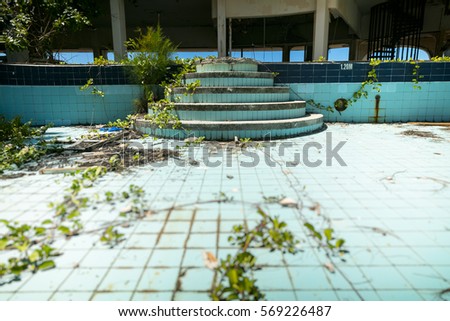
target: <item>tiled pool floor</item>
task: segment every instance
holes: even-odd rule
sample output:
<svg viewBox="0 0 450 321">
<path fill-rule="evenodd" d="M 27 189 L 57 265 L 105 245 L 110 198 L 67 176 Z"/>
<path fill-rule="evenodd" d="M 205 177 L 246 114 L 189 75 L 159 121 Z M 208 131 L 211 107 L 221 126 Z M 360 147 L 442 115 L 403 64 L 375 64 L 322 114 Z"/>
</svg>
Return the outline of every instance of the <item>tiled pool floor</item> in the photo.
<svg viewBox="0 0 450 321">
<path fill-rule="evenodd" d="M 215 273 L 204 266 L 203 252 L 208 251 L 221 258 L 236 250 L 227 241 L 233 225 L 245 223 L 251 226 L 257 221 L 256 205 L 260 206 L 272 215 L 279 215 L 300 240 L 303 251 L 294 256 L 258 249 L 254 251 L 262 268 L 256 274 L 260 287 L 270 300 L 440 300 L 439 292 L 450 287 L 450 127 L 421 127 L 409 125 L 329 124 L 326 131 L 310 136 L 278 141 L 270 148 L 250 149 L 254 154 L 248 152 L 234 153 L 223 157 L 202 146 L 193 147 L 191 156 L 183 149 L 184 158 L 196 159 L 185 166 L 178 166 L 173 158 L 164 166 L 144 166 L 121 174 L 110 173 L 98 180 L 95 186 L 84 192 L 124 191 L 131 184 L 142 186 L 153 213 L 123 229 L 126 240 L 112 249 L 100 243 L 98 233 L 86 233 L 68 240 L 58 240 L 56 244 L 63 254 L 55 259 L 57 268 L 35 274 L 25 273 L 19 281 L 0 286 L 0 300 L 207 300 Z M 34 175 L 0 181 L 0 218 L 23 222 L 39 222 L 53 214 L 46 204 L 61 198 L 72 178 L 56 175 Z M 332 274 L 324 265 L 329 262 L 323 251 L 314 246 L 303 225 L 305 220 L 323 228 L 331 224 L 337 236 L 346 240 L 346 261 L 334 260 L 336 271 Z M 110 205 L 100 205 L 83 213 L 82 218 L 86 231 L 98 229 L 116 218 L 120 210 Z M 346 142 L 338 153 L 347 166 L 342 166 L 334 159 L 331 166 L 325 165 L 328 134 L 333 140 L 328 153 L 341 141 Z M 265 203 L 264 197 L 287 197 L 301 204 L 300 209 Z M 309 161 L 323 160 L 319 167 L 305 166 L 302 150 L 309 145 Z M 408 130 L 416 130 L 434 133 L 437 138 L 419 137 L 401 134 Z M 203 152 L 222 164 L 206 166 L 202 158 Z M 209 202 L 220 195 L 232 201 L 223 203 Z M 7 260 L 8 252 L 0 253 L 0 262 Z M 294 157 L 300 152 L 300 165 Z M 54 129 L 62 133 L 70 129 Z M 259 162 L 250 164 L 258 156 Z"/>
</svg>

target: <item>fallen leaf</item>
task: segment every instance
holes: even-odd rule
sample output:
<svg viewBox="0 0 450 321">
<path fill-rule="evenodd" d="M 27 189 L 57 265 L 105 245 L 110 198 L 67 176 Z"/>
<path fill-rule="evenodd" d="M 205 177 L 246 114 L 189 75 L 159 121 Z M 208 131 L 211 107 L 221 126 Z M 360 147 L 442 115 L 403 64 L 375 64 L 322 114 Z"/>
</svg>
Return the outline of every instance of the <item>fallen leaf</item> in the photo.
<svg viewBox="0 0 450 321">
<path fill-rule="evenodd" d="M 319 203 L 315 203 L 310 207 L 309 208 L 310 210 L 315 212 L 317 215 L 321 215 L 321 207 Z"/>
<path fill-rule="evenodd" d="M 283 199 L 278 203 L 284 207 L 298 207 L 298 203 L 294 200 L 289 198 L 285 198 Z"/>
<path fill-rule="evenodd" d="M 327 263 L 325 263 L 324 266 L 330 273 L 335 273 L 335 268 L 333 264 L 329 262 Z"/>
<path fill-rule="evenodd" d="M 129 205 L 123 208 L 122 209 L 120 212 L 123 213 L 128 213 L 132 211 L 132 207 L 133 206 Z"/>
<path fill-rule="evenodd" d="M 215 257 L 213 253 L 206 251 L 202 253 L 205 266 L 210 269 L 214 269 L 218 267 L 218 261 L 216 257 Z"/>
<path fill-rule="evenodd" d="M 189 159 L 189 164 L 193 166 L 198 166 L 199 164 L 199 162 L 194 159 Z"/>
</svg>

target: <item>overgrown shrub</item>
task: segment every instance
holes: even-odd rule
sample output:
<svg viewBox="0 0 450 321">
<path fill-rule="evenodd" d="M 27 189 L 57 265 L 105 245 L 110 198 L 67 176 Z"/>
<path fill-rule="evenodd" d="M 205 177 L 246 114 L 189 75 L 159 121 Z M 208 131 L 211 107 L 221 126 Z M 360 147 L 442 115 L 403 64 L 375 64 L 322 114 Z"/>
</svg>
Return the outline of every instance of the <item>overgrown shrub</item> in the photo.
<svg viewBox="0 0 450 321">
<path fill-rule="evenodd" d="M 38 145 L 27 145 L 26 140 L 43 134 L 49 126 L 45 126 L 38 128 L 32 128 L 30 122 L 22 124 L 20 117 L 17 117 L 10 121 L 6 120 L 3 116 L 0 116 L 0 174 L 5 170 L 13 167 L 13 165 L 19 166 L 24 163 L 38 158 L 42 155 L 46 153 L 46 149 Z"/>
<path fill-rule="evenodd" d="M 148 100 L 153 100 L 159 94 L 155 87 L 165 80 L 169 68 L 172 63 L 172 56 L 178 47 L 165 37 L 159 25 L 155 28 L 149 26 L 145 31 L 138 29 L 139 35 L 135 38 L 129 39 L 126 43 L 129 50 L 134 52 L 126 62 L 132 65 L 132 76 L 136 82 L 144 86 L 145 95 Z"/>
</svg>

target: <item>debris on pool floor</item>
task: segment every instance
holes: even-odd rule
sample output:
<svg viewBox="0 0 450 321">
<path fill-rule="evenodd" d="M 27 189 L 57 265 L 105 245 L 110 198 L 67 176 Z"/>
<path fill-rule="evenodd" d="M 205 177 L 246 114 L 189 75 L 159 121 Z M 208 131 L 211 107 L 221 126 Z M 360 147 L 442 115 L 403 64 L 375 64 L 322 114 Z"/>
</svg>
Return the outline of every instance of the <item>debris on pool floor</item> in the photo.
<svg viewBox="0 0 450 321">
<path fill-rule="evenodd" d="M 53 158 L 49 157 L 44 169 L 55 168 L 84 168 L 94 165 L 110 167 L 111 149 L 130 150 L 129 160 L 135 157 L 136 163 L 124 170 L 72 175 L 42 175 L 33 166 L 5 174 L 28 174 L 14 179 L 0 179 L 0 219 L 20 225 L 39 226 L 50 219 L 49 232 L 54 228 L 55 237 L 50 245 L 58 255 L 49 259 L 55 266 L 48 265 L 34 273 L 25 270 L 19 277 L 0 276 L 0 300 L 210 300 L 211 290 L 219 283 L 220 262 L 242 250 L 228 238 L 238 235 L 233 227 L 240 224 L 250 230 L 260 223 L 261 212 L 286 223 L 286 227 L 299 242 L 295 247 L 295 254 L 255 247 L 250 249 L 257 263 L 253 276 L 267 300 L 447 300 L 450 286 L 450 170 L 450 133 L 446 127 L 427 127 L 411 125 L 328 124 L 328 130 L 314 135 L 258 144 L 243 139 L 227 144 L 214 144 L 195 139 L 184 142 L 134 137 L 124 137 L 124 132 L 107 133 L 109 138 L 122 135 L 88 151 L 89 141 L 82 151 L 66 151 Z M 56 139 L 69 141 L 87 134 L 86 128 L 50 128 L 46 134 Z M 141 158 L 152 148 L 169 151 L 143 163 Z M 76 209 L 79 215 L 71 219 L 61 219 L 61 203 L 67 211 Z M 0 264 L 7 262 L 14 252 L 7 249 L 0 251 Z M 0 233 L 5 235 L 11 231 L 2 225 Z M 101 162 L 89 162 L 101 153 Z"/>
</svg>

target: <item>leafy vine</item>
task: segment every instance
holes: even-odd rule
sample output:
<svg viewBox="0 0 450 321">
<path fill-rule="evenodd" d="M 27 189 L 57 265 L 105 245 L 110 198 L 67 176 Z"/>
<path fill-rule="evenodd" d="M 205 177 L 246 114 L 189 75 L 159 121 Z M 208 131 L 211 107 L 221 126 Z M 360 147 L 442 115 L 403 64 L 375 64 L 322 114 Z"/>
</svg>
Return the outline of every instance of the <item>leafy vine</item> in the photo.
<svg viewBox="0 0 450 321">
<path fill-rule="evenodd" d="M 367 87 L 372 85 L 372 90 L 377 92 L 381 92 L 382 84 L 378 81 L 378 77 L 376 69 L 381 63 L 390 62 L 406 62 L 401 60 L 390 60 L 386 61 L 374 59 L 371 59 L 369 62 L 370 70 L 368 71 L 366 80 L 362 82 L 360 87 L 355 91 L 349 99 L 339 99 L 335 101 L 334 106 L 327 106 L 317 102 L 313 99 L 307 100 L 306 103 L 316 108 L 321 110 L 325 110 L 330 112 L 334 112 L 334 109 L 338 110 L 343 107 L 346 108 L 351 106 L 355 103 L 362 98 L 368 98 L 368 92 Z M 407 60 L 413 67 L 412 73 L 412 77 L 413 89 L 420 90 L 419 80 L 424 78 L 424 76 L 420 74 L 420 66 L 417 61 L 411 60 Z M 447 61 L 439 57 L 430 59 L 433 61 Z M 344 107 L 339 105 L 344 104 Z"/>
</svg>

